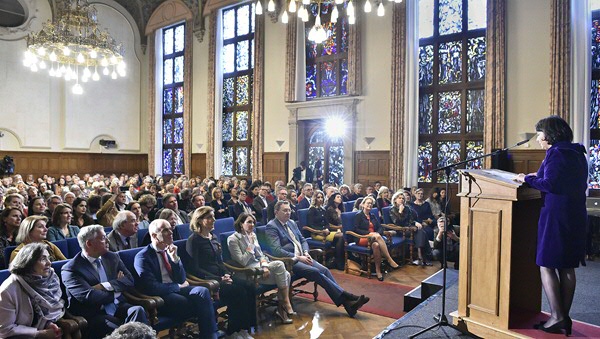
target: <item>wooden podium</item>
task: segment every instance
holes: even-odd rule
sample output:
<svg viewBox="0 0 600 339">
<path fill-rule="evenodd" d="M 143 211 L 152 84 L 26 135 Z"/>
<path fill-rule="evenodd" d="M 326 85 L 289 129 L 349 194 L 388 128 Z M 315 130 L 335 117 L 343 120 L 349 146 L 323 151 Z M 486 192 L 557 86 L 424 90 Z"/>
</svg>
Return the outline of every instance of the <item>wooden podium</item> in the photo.
<svg viewBox="0 0 600 339">
<path fill-rule="evenodd" d="M 540 192 L 512 180 L 516 174 L 499 170 L 459 170 L 461 177 L 458 194 L 461 198 L 459 291 L 458 310 L 452 313 L 455 324 L 478 336 L 485 338 L 525 338 L 522 334 L 511 331 L 511 323 L 519 313 L 539 313 L 541 306 L 541 284 L 539 270 L 535 263 L 537 235 L 537 226 L 541 204 Z"/>
</svg>

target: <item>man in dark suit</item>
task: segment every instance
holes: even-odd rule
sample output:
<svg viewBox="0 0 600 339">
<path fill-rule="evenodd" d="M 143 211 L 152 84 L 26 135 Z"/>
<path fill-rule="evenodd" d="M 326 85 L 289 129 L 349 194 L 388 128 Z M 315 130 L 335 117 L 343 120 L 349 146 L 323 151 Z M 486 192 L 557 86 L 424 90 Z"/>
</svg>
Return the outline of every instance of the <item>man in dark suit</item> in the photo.
<svg viewBox="0 0 600 339">
<path fill-rule="evenodd" d="M 177 195 L 172 193 L 168 193 L 163 196 L 162 202 L 164 207 L 170 209 L 174 211 L 178 219 L 176 225 L 184 224 L 185 223 L 189 223 L 189 218 L 187 214 L 183 211 L 179 210 L 178 206 Z M 159 216 L 162 211 L 162 209 L 156 212 L 156 216 Z"/>
<path fill-rule="evenodd" d="M 301 161 L 300 166 L 296 168 L 295 167 L 293 171 L 293 175 L 292 179 L 298 186 L 298 182 L 301 181 L 307 183 L 312 183 L 313 179 L 313 171 L 309 168 L 306 166 L 306 162 L 305 161 Z"/>
<path fill-rule="evenodd" d="M 270 203 L 267 207 L 267 221 L 269 221 L 275 218 L 274 207 L 277 202 L 278 201 L 287 200 L 287 194 L 288 196 L 287 189 L 284 187 L 278 187 L 277 190 L 277 199 Z"/>
<path fill-rule="evenodd" d="M 115 218 L 112 225 L 113 229 L 107 236 L 107 241 L 109 245 L 109 250 L 112 252 L 117 252 L 119 251 L 138 247 L 138 243 L 137 232 L 139 223 L 135 214 L 130 211 L 120 211 Z"/>
<path fill-rule="evenodd" d="M 273 255 L 280 257 L 289 257 L 294 258 L 295 263 L 292 267 L 294 275 L 305 278 L 310 281 L 314 281 L 325 290 L 334 303 L 338 306 L 343 305 L 346 311 L 350 317 L 354 317 L 360 307 L 369 301 L 369 298 L 363 295 L 359 297 L 345 291 L 338 285 L 330 271 L 328 269 L 312 259 L 308 252 L 309 248 L 304 238 L 301 234 L 295 222 L 290 219 L 291 208 L 288 201 L 278 201 L 275 205 L 275 218 L 268 223 L 266 229 L 267 243 Z"/>
<path fill-rule="evenodd" d="M 165 314 L 174 315 L 182 320 L 192 317 L 197 318 L 201 338 L 216 338 L 216 322 L 211 295 L 207 288 L 199 286 L 190 286 L 186 279 L 186 273 L 181 260 L 177 255 L 177 248 L 173 243 L 173 235 L 170 224 L 166 220 L 156 219 L 149 226 L 149 233 L 151 237 L 151 243 L 135 255 L 134 266 L 139 278 L 135 283 L 142 293 L 159 296 L 164 300 L 164 305 L 158 309 L 158 314 Z"/>
<path fill-rule="evenodd" d="M 244 212 L 256 215 L 256 213 L 252 208 L 246 201 L 247 195 L 247 191 L 242 189 L 238 191 L 238 200 L 234 205 L 234 219 L 238 219 L 237 218 L 240 214 Z"/>
<path fill-rule="evenodd" d="M 302 195 L 299 200 L 297 207 L 298 211 L 300 209 L 305 209 L 309 208 L 311 204 L 311 200 L 314 192 L 313 187 L 313 185 L 309 183 L 306 183 L 303 187 Z"/>
<path fill-rule="evenodd" d="M 261 220 L 263 216 L 263 209 L 267 208 L 268 202 L 266 197 L 270 190 L 269 190 L 268 186 L 264 185 L 261 185 L 259 193 L 254 199 L 252 205 L 253 208 L 256 213 L 255 215 L 258 220 Z"/>
<path fill-rule="evenodd" d="M 134 283 L 133 278 L 118 255 L 108 251 L 108 245 L 103 227 L 99 225 L 91 225 L 81 229 L 78 235 L 78 240 L 82 250 L 63 267 L 61 271 L 62 279 L 65 286 L 69 304 L 68 308 L 73 314 L 85 317 L 89 323 L 84 338 L 102 338 L 125 322 L 135 321 L 148 323 L 144 309 L 139 306 L 133 306 L 127 303 L 121 293 L 133 287 Z"/>
</svg>

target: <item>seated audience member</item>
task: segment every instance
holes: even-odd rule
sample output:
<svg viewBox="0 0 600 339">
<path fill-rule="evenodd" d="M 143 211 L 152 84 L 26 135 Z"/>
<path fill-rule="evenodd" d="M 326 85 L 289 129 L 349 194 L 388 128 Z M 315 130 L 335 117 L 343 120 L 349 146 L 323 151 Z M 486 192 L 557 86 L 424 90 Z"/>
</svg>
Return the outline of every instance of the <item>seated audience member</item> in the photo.
<svg viewBox="0 0 600 339">
<path fill-rule="evenodd" d="M 103 339 L 156 339 L 157 337 L 156 331 L 148 325 L 138 322 L 130 322 L 124 324 L 120 326 L 116 329 L 109 335 Z"/>
<path fill-rule="evenodd" d="M 280 201 L 287 200 L 287 197 L 288 193 L 286 188 L 282 187 L 278 187 L 277 190 L 277 199 L 275 199 L 267 205 L 267 221 L 269 221 L 275 218 L 274 213 L 274 207 L 277 201 Z"/>
<path fill-rule="evenodd" d="M 96 213 L 99 224 L 106 227 L 110 227 L 114 219 L 119 211 L 124 210 L 125 206 L 125 193 L 119 191 L 119 185 L 111 185 L 112 190 L 112 194 L 106 194 L 102 196 L 102 206 L 100 210 Z"/>
<path fill-rule="evenodd" d="M 354 185 L 352 191 L 348 196 L 348 201 L 354 201 L 358 199 L 359 198 L 363 197 L 362 192 L 362 184 L 358 183 Z"/>
<path fill-rule="evenodd" d="M 190 199 L 192 195 L 192 190 L 189 188 L 185 188 L 180 191 L 180 192 L 176 194 L 177 202 L 178 200 L 178 206 L 180 210 L 186 213 L 190 213 L 193 209 L 193 205 L 191 203 Z"/>
<path fill-rule="evenodd" d="M 112 225 L 113 229 L 107 236 L 107 241 L 109 245 L 109 251 L 115 252 L 138 247 L 137 233 L 139 224 L 136 215 L 130 211 L 120 211 L 115 218 Z"/>
<path fill-rule="evenodd" d="M 297 223 L 298 219 L 297 211 L 298 197 L 298 193 L 293 189 L 289 189 L 288 187 L 288 195 L 287 201 L 288 201 L 290 205 L 291 211 L 290 219 L 296 221 Z"/>
<path fill-rule="evenodd" d="M 307 222 L 307 226 L 322 232 L 321 234 L 317 233 L 310 234 L 312 238 L 319 241 L 323 241 L 324 240 L 335 245 L 336 251 L 335 256 L 327 266 L 332 267 L 335 262 L 335 267 L 341 270 L 344 266 L 344 261 L 345 259 L 343 251 L 344 247 L 344 241 L 341 231 L 329 229 L 329 223 L 327 222 L 326 211 L 324 204 L 324 193 L 318 190 L 314 193 L 311 205 L 308 211 Z"/>
<path fill-rule="evenodd" d="M 204 196 L 199 191 L 194 192 L 191 199 L 193 209 L 188 213 L 188 217 L 191 221 L 191 217 L 196 209 L 200 207 L 205 206 L 206 201 Z"/>
<path fill-rule="evenodd" d="M 435 218 L 431 210 L 430 204 L 424 200 L 424 192 L 422 188 L 417 188 L 415 191 L 415 198 L 413 202 L 409 204 L 410 206 L 416 214 L 416 221 L 421 223 L 424 227 L 423 228 L 427 235 L 427 240 L 433 240 L 433 222 Z"/>
<path fill-rule="evenodd" d="M 51 220 L 54 210 L 58 205 L 63 203 L 62 199 L 60 196 L 56 195 L 51 195 L 46 201 L 47 208 L 45 212 L 45 216 L 50 220 Z"/>
<path fill-rule="evenodd" d="M 24 209 L 24 199 L 22 195 L 18 193 L 10 193 L 5 196 L 4 205 L 5 208 L 11 207 L 15 207 L 20 209 L 22 212 Z"/>
<path fill-rule="evenodd" d="M 22 221 L 16 239 L 17 243 L 21 243 L 12 251 L 10 258 L 10 262 L 12 262 L 21 249 L 26 245 L 32 243 L 43 243 L 47 245 L 48 252 L 50 261 L 65 260 L 67 259 L 58 247 L 52 243 L 46 240 L 48 229 L 46 226 L 47 218 L 43 216 L 39 216 L 29 216 Z"/>
<path fill-rule="evenodd" d="M 269 193 L 269 189 L 267 185 L 261 185 L 260 188 L 259 193 L 253 200 L 252 207 L 256 214 L 257 219 L 262 219 L 263 215 L 263 209 L 267 208 L 268 204 L 267 196 Z"/>
<path fill-rule="evenodd" d="M 389 188 L 385 186 L 381 186 L 379 189 L 377 196 L 377 200 L 376 200 L 380 218 L 383 218 L 383 208 L 392 205 L 392 203 L 390 200 L 390 193 Z"/>
<path fill-rule="evenodd" d="M 431 190 L 429 198 L 426 199 L 426 202 L 428 202 L 430 206 L 432 214 L 436 218 L 440 217 L 443 214 L 441 202 L 440 189 L 439 187 L 435 187 Z"/>
<path fill-rule="evenodd" d="M 143 220 L 142 209 L 140 203 L 136 201 L 130 201 L 132 202 L 128 203 L 125 210 L 130 211 L 136 216 L 136 220 L 138 221 L 138 229 L 147 229 L 149 225 L 149 221 L 144 219 Z"/>
<path fill-rule="evenodd" d="M 98 223 L 97 212 L 100 210 L 102 197 L 101 197 L 97 195 L 91 195 L 87 200 L 88 207 L 87 212 L 94 222 L 94 223 Z"/>
<path fill-rule="evenodd" d="M 168 209 L 174 211 L 177 218 L 176 225 L 184 224 L 185 223 L 189 223 L 189 219 L 188 215 L 184 212 L 178 209 L 178 204 L 177 199 L 175 194 L 171 193 L 168 193 L 163 196 L 163 204 L 164 208 L 158 211 L 156 215 L 160 215 L 163 210 Z"/>
<path fill-rule="evenodd" d="M 238 198 L 238 192 L 239 192 L 238 188 L 230 188 L 229 192 L 230 196 L 230 199 L 227 201 L 227 205 L 235 205 L 236 202 L 237 204 Z M 233 217 L 232 215 L 231 217 Z"/>
<path fill-rule="evenodd" d="M 229 214 L 227 204 L 223 199 L 223 193 L 221 189 L 216 186 L 212 191 L 212 200 L 209 205 L 215 210 L 215 218 L 220 219 L 229 217 Z"/>
<path fill-rule="evenodd" d="M 16 246 L 16 239 L 21 222 L 23 218 L 23 212 L 19 208 L 13 207 L 6 207 L 0 215 L 0 263 L 4 264 L 5 260 L 4 255 L 4 248 L 11 246 Z"/>
<path fill-rule="evenodd" d="M 292 269 L 294 274 L 315 282 L 324 289 L 336 306 L 343 305 L 346 311 L 350 317 L 354 317 L 360 307 L 369 301 L 369 298 L 363 295 L 359 297 L 343 290 L 337 283 L 330 271 L 315 260 L 313 260 L 309 253 L 309 248 L 304 237 L 301 234 L 295 222 L 290 220 L 291 209 L 288 201 L 278 201 L 275 206 L 275 218 L 268 223 L 266 229 L 267 242 L 274 256 L 294 258 L 295 262 Z"/>
<path fill-rule="evenodd" d="M 220 299 L 227 306 L 228 322 L 227 331 L 228 335 L 236 334 L 248 337 L 247 331 L 256 325 L 256 309 L 255 288 L 252 283 L 230 275 L 223 263 L 221 245 L 218 239 L 212 235 L 215 220 L 213 207 L 207 206 L 196 209 L 190 223 L 190 230 L 194 233 L 187 239 L 186 250 L 192 260 L 191 264 L 188 268 L 189 272 L 199 278 L 217 280 L 220 284 Z"/>
<path fill-rule="evenodd" d="M 251 207 L 253 204 L 253 200 L 259 195 L 260 189 L 260 185 L 259 185 L 255 182 L 249 187 L 251 188 L 247 189 L 247 193 L 246 201 Z M 246 189 L 247 188 L 244 188 L 242 189 Z"/>
<path fill-rule="evenodd" d="M 371 213 L 375 200 L 372 196 L 368 196 L 363 199 L 362 206 L 362 212 L 358 212 L 355 216 L 354 221 L 354 232 L 361 235 L 369 235 L 370 239 L 364 238 L 357 239 L 357 244 L 361 246 L 367 246 L 370 240 L 372 240 L 371 244 L 377 277 L 380 282 L 384 280 L 383 274 L 381 270 L 382 256 L 387 260 L 392 269 L 396 269 L 400 267 L 392 258 L 383 237 L 383 229 L 376 215 Z"/>
<path fill-rule="evenodd" d="M 106 237 L 103 226 L 98 225 L 93 225 L 82 228 L 77 238 L 82 250 L 63 267 L 61 273 L 69 303 L 69 309 L 73 314 L 85 317 L 89 321 L 84 337 L 89 338 L 101 338 L 110 333 L 124 322 L 136 321 L 148 323 L 144 309 L 140 306 L 133 306 L 126 302 L 122 293 L 132 288 L 134 284 L 133 277 L 127 269 L 118 254 L 109 251 Z"/>
<path fill-rule="evenodd" d="M 449 225 L 446 232 L 446 262 L 454 262 L 454 269 L 459 269 L 459 259 L 460 239 L 456 234 L 452 225 Z M 443 234 L 446 229 L 445 225 L 446 223 L 446 217 L 441 217 L 437 219 L 438 232 L 434 241 L 434 248 L 433 255 L 439 259 L 443 266 L 442 249 L 443 251 Z"/>
<path fill-rule="evenodd" d="M 313 189 L 313 185 L 309 183 L 307 183 L 303 185 L 302 191 L 302 195 L 299 199 L 297 206 L 297 209 L 305 209 L 309 208 L 311 204 L 314 191 Z"/>
<path fill-rule="evenodd" d="M 71 225 L 72 219 L 72 209 L 70 205 L 66 204 L 60 204 L 55 208 L 53 213 L 51 226 L 48 231 L 48 241 L 54 241 L 61 240 L 69 238 L 77 237 L 80 230 L 78 226 Z"/>
<path fill-rule="evenodd" d="M 263 253 L 254 231 L 256 220 L 252 214 L 244 212 L 239 216 L 234 225 L 236 232 L 228 237 L 227 242 L 231 257 L 234 262 L 244 268 L 253 268 L 262 273 L 258 279 L 258 283 L 271 285 L 276 284 L 278 288 L 277 292 L 278 308 L 276 313 L 284 324 L 289 324 L 293 322 L 290 316 L 295 314 L 289 299 L 290 273 L 286 270 L 284 263 L 280 261 L 271 261 Z M 247 278 L 243 273 L 240 278 Z"/>
<path fill-rule="evenodd" d="M 164 300 L 164 305 L 158 309 L 159 315 L 164 314 L 178 317 L 183 321 L 190 317 L 197 318 L 201 338 L 216 338 L 216 322 L 212 299 L 208 289 L 200 286 L 192 287 L 186 280 L 186 273 L 182 262 L 177 254 L 177 248 L 173 243 L 173 235 L 171 227 L 167 221 L 160 219 L 150 222 L 149 231 L 151 238 L 151 244 L 142 249 L 135 257 L 134 266 L 139 277 L 136 281 L 136 285 L 142 293 L 159 296 Z"/>
<path fill-rule="evenodd" d="M 234 218 L 236 218 L 243 213 L 249 213 L 253 215 L 256 215 L 256 213 L 246 201 L 247 193 L 247 191 L 243 189 L 240 189 L 238 193 L 238 200 L 236 204 L 234 206 Z"/>
<path fill-rule="evenodd" d="M 87 213 L 87 203 L 86 199 L 80 197 L 75 199 L 72 205 L 73 207 L 73 218 L 72 223 L 80 228 L 90 225 L 94 224 L 94 220 Z"/>
<path fill-rule="evenodd" d="M 140 222 L 140 228 L 149 228 L 148 227 L 151 220 L 151 216 L 154 217 L 153 211 L 156 212 L 155 209 L 157 202 L 156 198 L 151 194 L 144 194 L 139 197 L 138 201 L 140 205 L 141 209 L 141 213 L 140 220 L 148 221 L 148 225 L 145 227 L 145 223 Z"/>
<path fill-rule="evenodd" d="M 342 184 L 339 189 L 339 191 L 342 196 L 343 203 L 344 202 L 351 201 L 349 200 L 350 194 L 350 189 L 348 185 L 344 184 Z"/>
<path fill-rule="evenodd" d="M 71 192 L 66 192 L 64 195 L 64 199 L 63 197 L 64 202 L 72 206 L 73 203 L 76 198 L 75 194 Z"/>
<path fill-rule="evenodd" d="M 0 338 L 61 338 L 62 332 L 56 323 L 64 314 L 65 310 L 59 278 L 52 268 L 46 245 L 39 243 L 32 243 L 22 248 L 9 267 L 11 274 L 0 286 Z"/>
<path fill-rule="evenodd" d="M 28 214 L 29 216 L 36 215 L 44 215 L 47 208 L 46 205 L 44 198 L 40 196 L 36 196 L 31 199 L 30 200 L 28 204 Z"/>
<path fill-rule="evenodd" d="M 341 227 L 342 225 L 341 219 L 341 215 L 344 211 L 343 199 L 340 193 L 337 192 L 332 194 L 327 204 L 325 214 L 326 221 L 330 226 L 334 226 Z M 335 237 L 334 240 L 336 264 L 336 268 L 339 270 L 344 270 L 345 262 L 345 257 L 344 248 L 345 246 L 343 236 L 341 232 L 338 233 L 341 235 L 339 238 Z"/>
<path fill-rule="evenodd" d="M 395 193 L 392 198 L 393 206 L 390 212 L 390 217 L 394 225 L 404 227 L 417 227 L 414 236 L 414 245 L 417 249 L 418 255 L 418 259 L 413 262 L 413 264 L 423 266 L 428 266 L 432 265 L 427 260 L 427 256 L 430 252 L 430 247 L 427 235 L 421 223 L 416 221 L 416 214 L 406 202 L 406 198 L 405 191 L 402 190 Z"/>
<path fill-rule="evenodd" d="M 162 209 L 161 211 L 155 220 L 166 220 L 169 224 L 171 228 L 172 234 L 173 232 L 172 238 L 173 236 L 174 241 L 182 240 L 177 228 L 176 229 L 177 223 L 177 217 L 174 211 L 169 209 Z M 144 237 L 143 241 L 141 246 L 148 246 L 151 242 L 151 236 L 148 232 Z"/>
</svg>

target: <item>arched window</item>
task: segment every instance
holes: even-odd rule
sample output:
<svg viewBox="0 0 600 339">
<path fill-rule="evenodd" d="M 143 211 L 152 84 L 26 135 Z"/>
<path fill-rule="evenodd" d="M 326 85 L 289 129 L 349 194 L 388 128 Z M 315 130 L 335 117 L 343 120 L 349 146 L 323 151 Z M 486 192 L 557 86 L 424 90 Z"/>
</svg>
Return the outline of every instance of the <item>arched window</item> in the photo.
<svg viewBox="0 0 600 339">
<path fill-rule="evenodd" d="M 445 183 L 445 174 L 439 171 L 436 176 L 431 173 L 432 169 L 483 154 L 485 74 L 486 32 L 486 0 L 419 0 L 419 112 L 418 181 L 425 183 Z M 467 168 L 481 168 L 483 162 L 479 161 L 468 164 Z M 458 182 L 458 173 L 454 171 L 450 178 L 450 182 Z"/>
<path fill-rule="evenodd" d="M 333 138 L 329 136 L 322 123 L 318 122 L 311 122 L 312 127 L 308 128 L 307 139 L 308 143 L 306 159 L 308 159 L 308 165 L 314 172 L 315 180 L 317 180 L 317 176 L 322 175 L 323 179 L 322 182 L 340 185 L 343 184 L 344 168 L 344 147 L 342 138 Z"/>
</svg>

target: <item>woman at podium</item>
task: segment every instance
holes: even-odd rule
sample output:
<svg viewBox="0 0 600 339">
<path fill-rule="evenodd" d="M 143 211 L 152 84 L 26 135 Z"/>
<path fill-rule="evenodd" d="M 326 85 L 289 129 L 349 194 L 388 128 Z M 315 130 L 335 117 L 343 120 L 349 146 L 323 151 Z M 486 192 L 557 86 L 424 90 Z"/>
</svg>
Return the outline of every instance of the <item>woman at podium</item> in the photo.
<svg viewBox="0 0 600 339">
<path fill-rule="evenodd" d="M 540 268 L 542 284 L 551 309 L 551 316 L 545 323 L 541 323 L 535 328 L 552 333 L 562 333 L 563 329 L 568 336 L 571 332 L 572 322 L 569 315 L 576 285 L 575 268 L 584 263 L 587 213 L 586 208 L 586 195 L 588 172 L 588 164 L 585 156 L 586 150 L 582 145 L 573 142 L 573 132 L 567 123 L 559 116 L 550 116 L 541 120 L 536 124 L 537 140 L 541 147 L 546 150 L 546 156 L 537 173 L 519 174 L 516 180 L 523 181 L 542 193 L 543 205 L 539 217 L 536 263 Z"/>
</svg>

